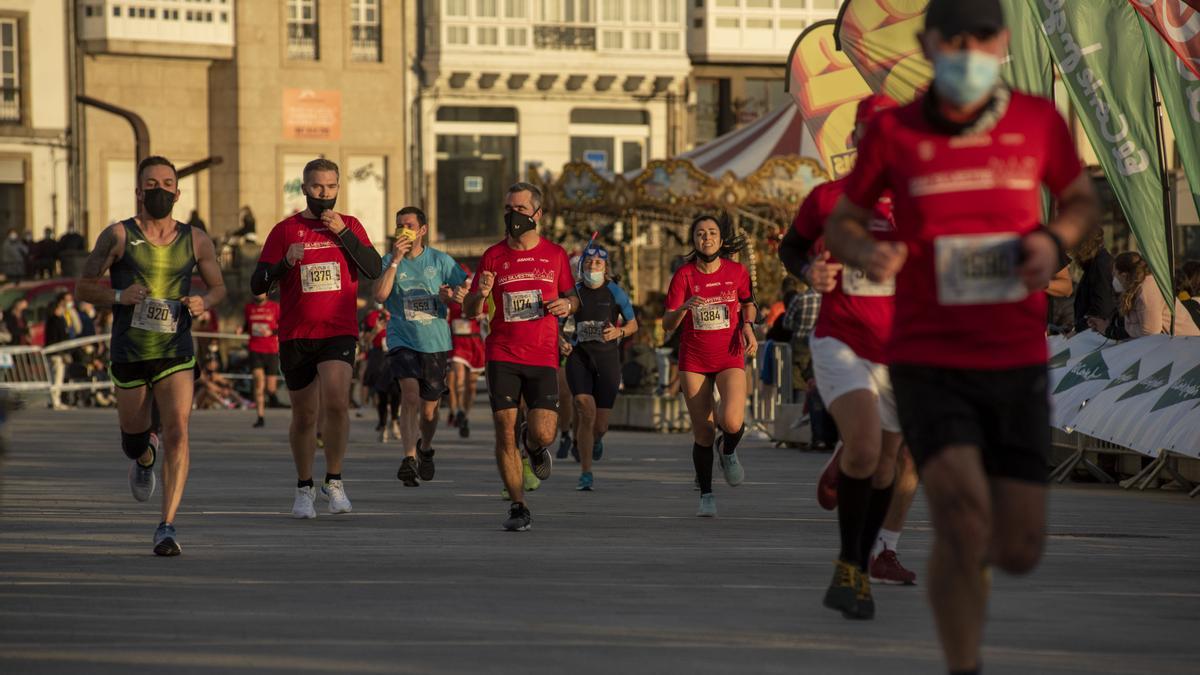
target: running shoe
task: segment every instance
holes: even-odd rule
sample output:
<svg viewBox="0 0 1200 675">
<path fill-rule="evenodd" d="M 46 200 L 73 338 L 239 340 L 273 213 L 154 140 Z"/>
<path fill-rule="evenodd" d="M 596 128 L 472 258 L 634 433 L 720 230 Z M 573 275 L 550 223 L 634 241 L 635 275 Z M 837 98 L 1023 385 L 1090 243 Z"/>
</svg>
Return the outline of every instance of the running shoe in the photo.
<svg viewBox="0 0 1200 675">
<path fill-rule="evenodd" d="M 339 479 L 327 481 L 322 487 L 322 491 L 327 495 L 329 503 L 328 507 L 329 513 L 333 514 L 348 513 L 352 511 L 352 505 L 345 492 L 343 481 Z"/>
<path fill-rule="evenodd" d="M 837 509 L 837 483 L 838 483 L 840 455 L 843 445 L 839 442 L 824 467 L 818 481 L 817 488 L 817 501 L 823 509 L 831 511 Z"/>
<path fill-rule="evenodd" d="M 871 583 L 869 578 L 869 574 L 859 571 L 856 598 L 857 603 L 855 616 L 850 618 L 865 620 L 870 620 L 874 618 L 875 612 L 875 605 L 871 590 Z"/>
<path fill-rule="evenodd" d="M 154 546 L 153 551 L 155 555 L 167 557 L 180 555 L 181 549 L 176 539 L 176 531 L 172 524 L 164 522 L 159 524 L 154 535 Z"/>
<path fill-rule="evenodd" d="M 556 456 L 557 459 L 565 459 L 573 450 L 572 446 L 560 441 L 557 449 Z"/>
<path fill-rule="evenodd" d="M 602 438 L 597 438 L 594 442 L 592 450 L 592 457 L 593 461 L 600 461 L 603 455 L 604 447 Z"/>
<path fill-rule="evenodd" d="M 419 486 L 417 479 L 419 474 L 417 462 L 417 458 L 405 456 L 402 461 L 397 472 L 397 479 L 403 482 L 406 487 L 415 487 Z"/>
<path fill-rule="evenodd" d="M 435 450 L 431 447 L 423 451 L 419 440 L 417 446 L 418 468 L 418 475 L 421 481 L 429 481 L 433 480 L 435 473 L 435 466 L 434 459 Z"/>
<path fill-rule="evenodd" d="M 265 421 L 263 417 L 258 417 L 256 421 L 252 426 L 252 428 L 263 428 L 265 425 Z"/>
<path fill-rule="evenodd" d="M 316 512 L 314 504 L 316 497 L 316 490 L 311 486 L 297 487 L 292 512 L 292 517 L 296 519 L 312 519 L 316 518 Z"/>
<path fill-rule="evenodd" d="M 696 516 L 701 517 L 713 518 L 717 516 L 717 511 L 715 497 L 713 493 L 701 494 L 699 507 Z"/>
<path fill-rule="evenodd" d="M 736 452 L 726 454 L 721 449 L 721 439 L 718 439 L 716 453 L 725 479 L 728 485 L 735 487 L 741 484 L 744 479 L 744 469 L 740 462 Z"/>
<path fill-rule="evenodd" d="M 156 463 L 159 446 L 157 434 L 151 433 L 149 441 L 149 448 L 153 455 L 153 460 L 150 466 L 143 466 L 136 460 L 131 460 L 128 475 L 129 483 L 132 495 L 137 501 L 142 502 L 148 501 L 154 493 L 156 485 L 156 479 L 153 468 Z"/>
<path fill-rule="evenodd" d="M 540 449 L 528 451 L 529 459 L 529 464 L 537 478 L 543 480 L 547 479 L 551 476 L 553 460 L 551 454 L 547 448 L 540 448 Z"/>
<path fill-rule="evenodd" d="M 565 458 L 571 446 L 572 442 L 571 434 L 569 432 L 565 432 L 560 435 L 560 439 L 557 452 L 558 459 Z"/>
<path fill-rule="evenodd" d="M 522 503 L 515 502 L 510 505 L 508 518 L 504 522 L 503 526 L 505 530 L 517 532 L 531 530 L 531 514 L 528 508 Z"/>
<path fill-rule="evenodd" d="M 592 491 L 594 481 L 592 472 L 582 472 L 577 485 L 577 491 Z"/>
<path fill-rule="evenodd" d="M 458 426 L 460 438 L 468 438 L 470 434 L 469 423 L 467 418 L 460 413 L 460 418 Z"/>
<path fill-rule="evenodd" d="M 853 619 L 868 618 L 860 615 L 860 607 L 859 598 L 862 574 L 856 565 L 838 559 L 835 563 L 835 570 L 832 580 L 823 600 L 824 606 L 841 612 L 844 618 Z M 868 584 L 866 592 L 869 597 L 870 592 Z"/>
<path fill-rule="evenodd" d="M 872 558 L 869 567 L 869 575 L 872 582 L 894 585 L 916 585 L 916 574 L 903 566 L 898 559 L 896 552 L 885 548 L 879 555 Z"/>
<path fill-rule="evenodd" d="M 530 464 L 530 462 L 527 458 L 523 460 L 523 489 L 527 492 L 536 491 L 540 486 L 541 481 L 533 471 Z"/>
</svg>

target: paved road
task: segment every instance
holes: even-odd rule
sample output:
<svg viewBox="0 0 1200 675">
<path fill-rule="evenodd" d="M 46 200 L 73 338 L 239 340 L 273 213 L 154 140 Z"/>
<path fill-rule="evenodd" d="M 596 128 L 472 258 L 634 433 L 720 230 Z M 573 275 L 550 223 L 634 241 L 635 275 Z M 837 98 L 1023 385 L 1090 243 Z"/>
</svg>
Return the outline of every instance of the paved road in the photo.
<svg viewBox="0 0 1200 675">
<path fill-rule="evenodd" d="M 346 478 L 354 513 L 302 522 L 288 519 L 294 482 L 283 416 L 272 416 L 265 430 L 253 430 L 247 413 L 203 412 L 195 415 L 192 475 L 178 524 L 184 556 L 162 560 L 149 554 L 158 504 L 137 504 L 129 497 L 113 411 L 34 412 L 18 417 L 0 491 L 0 673 L 122 673 L 155 666 L 174 672 L 271 673 L 936 673 L 942 668 L 921 588 L 878 589 L 878 619 L 869 623 L 849 623 L 818 605 L 835 553 L 836 521 L 814 503 L 812 483 L 825 457 L 747 440 L 743 455 L 749 481 L 735 490 L 718 484 L 719 519 L 696 519 L 688 438 L 613 432 L 592 494 L 574 492 L 576 466 L 568 461 L 530 500 L 535 529 L 522 535 L 500 531 L 504 514 L 482 409 L 474 415 L 476 435 L 467 442 L 442 437 L 437 481 L 405 489 L 394 479 L 399 449 L 374 443 L 370 420 L 355 420 Z M 1200 504 L 1177 493 L 1127 493 L 1114 488 L 1084 486 L 1054 489 L 1048 555 L 1030 579 L 996 578 L 985 662 L 989 673 L 1195 673 L 1200 663 Z M 919 499 L 899 548 L 912 568 L 923 571 L 930 535 L 926 510 Z"/>
</svg>

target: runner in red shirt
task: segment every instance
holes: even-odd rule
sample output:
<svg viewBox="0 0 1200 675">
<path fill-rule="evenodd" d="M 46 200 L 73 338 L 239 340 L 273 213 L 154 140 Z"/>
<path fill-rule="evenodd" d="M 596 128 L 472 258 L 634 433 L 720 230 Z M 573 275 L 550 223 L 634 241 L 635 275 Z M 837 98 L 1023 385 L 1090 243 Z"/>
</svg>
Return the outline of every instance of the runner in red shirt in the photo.
<svg viewBox="0 0 1200 675">
<path fill-rule="evenodd" d="M 318 417 L 321 418 L 327 474 L 321 493 L 329 498 L 329 513 L 348 513 L 352 507 L 345 493 L 341 473 L 348 437 L 348 404 L 357 339 L 357 295 L 359 275 L 373 280 L 381 275 L 382 261 L 358 219 L 332 211 L 339 190 L 339 171 L 335 162 L 319 158 L 306 164 L 302 177 L 307 209 L 277 224 L 267 237 L 251 285 L 254 294 L 264 294 L 278 281 L 281 295 L 280 361 L 292 404 L 291 447 L 299 479 L 292 514 L 293 518 L 316 518 L 313 475 Z"/>
<path fill-rule="evenodd" d="M 916 576 L 901 566 L 893 551 L 916 487 L 915 469 L 909 460 L 900 464 L 907 470 L 899 492 L 895 490 L 901 436 L 890 379 L 883 358 L 884 344 L 891 331 L 894 308 L 894 282 L 874 284 L 859 270 L 845 268 L 824 249 L 823 233 L 826 221 L 845 190 L 845 178 L 817 186 L 802 203 L 790 231 L 781 244 L 780 255 L 789 272 L 801 277 L 823 296 L 818 318 L 809 341 L 819 395 L 835 418 L 842 440 L 818 482 L 820 504 L 839 511 L 840 553 L 825 604 L 849 618 L 872 618 L 875 611 L 869 583 L 871 577 L 884 582 L 912 584 Z M 896 239 L 890 196 L 881 197 L 875 204 L 869 225 L 872 236 L 885 241 Z M 860 138 L 871 118 L 883 110 L 897 106 L 893 100 L 881 95 L 864 98 L 857 107 L 855 141 Z M 891 545 L 877 561 L 872 561 L 872 551 L 890 507 L 895 512 L 887 541 Z M 832 482 L 832 504 L 826 504 L 823 497 Z M 860 584 L 852 567 L 869 577 Z"/>
<path fill-rule="evenodd" d="M 449 379 L 450 425 L 457 427 L 462 438 L 468 438 L 470 434 L 468 412 L 473 408 L 478 378 L 484 371 L 486 363 L 485 350 L 479 318 L 465 318 L 462 305 L 455 302 L 448 303 L 452 345 L 451 358 L 451 367 Z M 473 276 L 469 268 L 463 266 L 469 277 Z M 468 283 L 472 283 L 473 279 L 468 278 Z"/>
<path fill-rule="evenodd" d="M 1059 254 L 1098 220 L 1098 201 L 1064 121 L 1052 102 L 1007 90 L 998 77 L 1009 39 L 999 0 L 931 0 L 921 40 L 935 71 L 933 86 L 910 105 L 880 113 L 861 141 L 856 165 L 825 232 L 831 253 L 878 282 L 896 278 L 896 319 L 886 353 L 904 435 L 921 472 L 936 533 L 929 568 L 930 597 L 945 657 L 952 672 L 978 672 L 987 590 L 986 564 L 993 563 L 1012 573 L 1028 573 L 1038 562 L 1044 541 L 1049 424 L 1043 291 L 1060 265 Z M 867 229 L 875 202 L 890 190 L 900 242 L 879 242 Z M 1042 184 L 1058 197 L 1057 217 L 1046 227 L 1039 227 Z"/>
<path fill-rule="evenodd" d="M 486 250 L 477 267 L 471 290 L 463 303 L 466 316 L 479 316 L 485 299 L 491 297 L 496 309 L 485 345 L 488 383 L 496 434 L 496 461 L 512 503 L 504 527 L 510 531 L 524 531 L 530 528 L 531 515 L 524 501 L 522 463 L 516 442 L 517 413 L 522 401 L 529 409 L 524 445 L 534 474 L 541 480 L 549 477 L 553 461 L 546 447 L 554 440 L 558 414 L 558 319 L 577 311 L 579 303 L 565 250 L 540 236 L 536 228 L 542 214 L 542 194 L 533 184 L 517 183 L 508 189 L 505 204 L 506 239 Z"/>
<path fill-rule="evenodd" d="M 278 332 L 280 315 L 280 304 L 268 299 L 266 294 L 258 294 L 253 301 L 246 304 L 244 309 L 245 321 L 243 331 L 250 336 L 248 341 L 249 365 L 252 371 L 257 418 L 254 427 L 259 429 L 265 425 L 264 415 L 268 393 L 273 404 L 276 403 L 277 377 L 280 369 Z"/>
<path fill-rule="evenodd" d="M 728 221 L 705 215 L 695 219 L 690 226 L 690 238 L 694 248 L 686 264 L 676 271 L 669 286 L 662 326 L 668 333 L 681 327 L 679 362 L 681 384 L 692 423 L 694 442 L 692 455 L 701 496 L 698 517 L 716 517 L 716 507 L 712 487 L 713 446 L 720 445 L 719 460 L 727 484 L 737 486 L 744 480 L 744 470 L 735 451 L 745 431 L 744 419 L 747 391 L 745 360 L 757 352 L 757 340 L 752 327 L 757 314 L 748 270 L 730 258 L 746 246 L 744 238 L 733 234 L 733 227 Z M 714 403 L 714 385 L 721 395 L 719 409 Z"/>
</svg>

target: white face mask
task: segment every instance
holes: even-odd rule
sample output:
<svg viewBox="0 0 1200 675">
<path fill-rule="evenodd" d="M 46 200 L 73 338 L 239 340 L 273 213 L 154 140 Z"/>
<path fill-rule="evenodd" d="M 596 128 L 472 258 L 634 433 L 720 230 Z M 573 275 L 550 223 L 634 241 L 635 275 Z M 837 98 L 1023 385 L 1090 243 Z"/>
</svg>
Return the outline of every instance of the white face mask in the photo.
<svg viewBox="0 0 1200 675">
<path fill-rule="evenodd" d="M 1125 288 L 1119 277 L 1114 276 L 1112 282 L 1112 286 L 1115 292 L 1119 294 L 1124 293 L 1126 289 Z"/>
<path fill-rule="evenodd" d="M 603 272 L 599 271 L 593 271 L 589 270 L 584 272 L 584 281 L 589 287 L 596 288 L 603 285 L 605 277 Z"/>
</svg>

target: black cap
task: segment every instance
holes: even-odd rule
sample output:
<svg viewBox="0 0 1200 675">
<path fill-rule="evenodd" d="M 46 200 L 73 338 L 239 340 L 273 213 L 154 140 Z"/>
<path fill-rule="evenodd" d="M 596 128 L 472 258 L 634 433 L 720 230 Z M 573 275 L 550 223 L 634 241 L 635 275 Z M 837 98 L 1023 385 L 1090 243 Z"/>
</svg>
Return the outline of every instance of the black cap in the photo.
<svg viewBox="0 0 1200 675">
<path fill-rule="evenodd" d="M 926 29 L 938 29 L 943 36 L 949 37 L 965 33 L 997 33 L 1005 27 L 1004 15 L 999 0 L 930 0 L 927 10 L 925 24 Z"/>
</svg>

